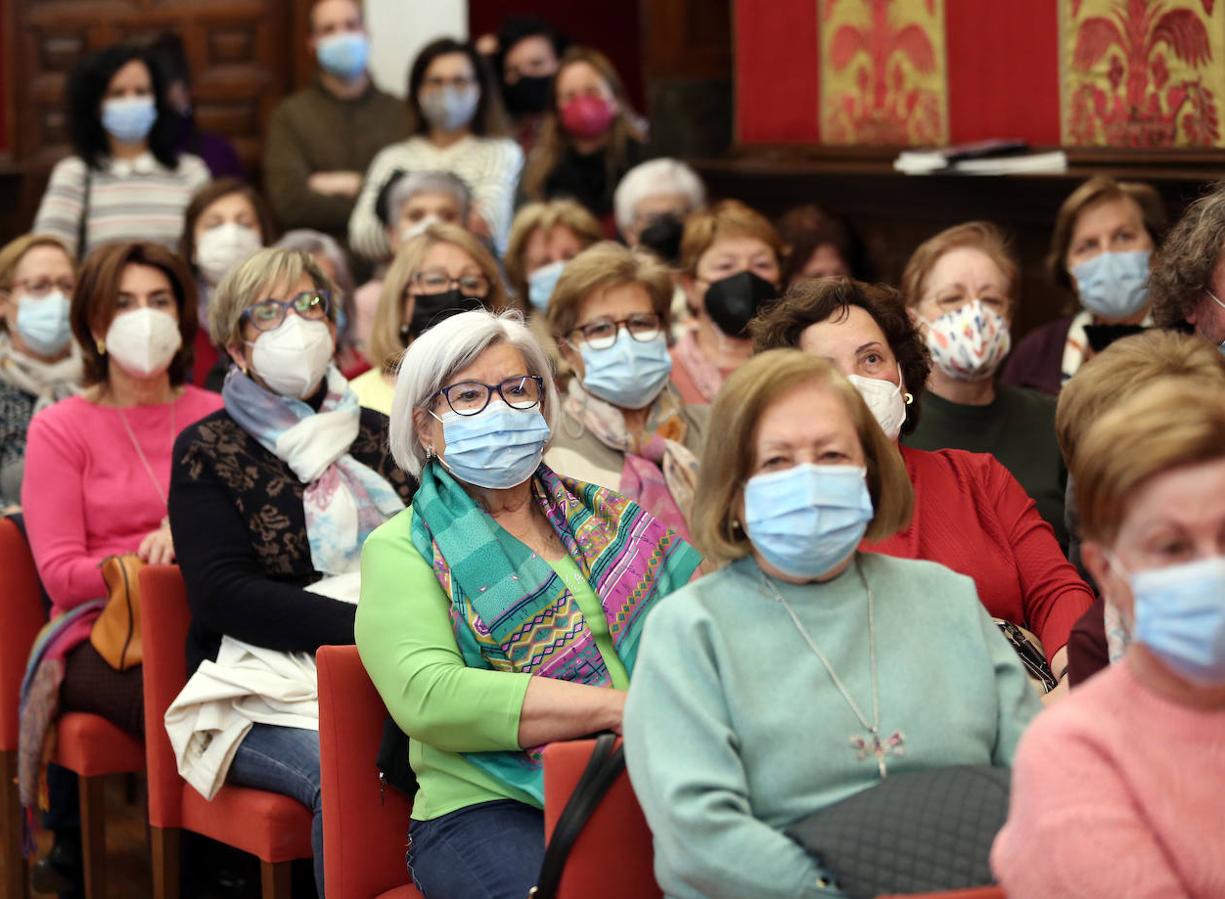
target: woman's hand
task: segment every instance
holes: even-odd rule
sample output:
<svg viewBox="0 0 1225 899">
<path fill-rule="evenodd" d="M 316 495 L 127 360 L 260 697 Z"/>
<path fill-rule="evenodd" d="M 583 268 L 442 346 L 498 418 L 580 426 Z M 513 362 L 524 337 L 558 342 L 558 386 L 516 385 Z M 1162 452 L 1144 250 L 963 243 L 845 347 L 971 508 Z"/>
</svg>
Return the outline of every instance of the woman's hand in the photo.
<svg viewBox="0 0 1225 899">
<path fill-rule="evenodd" d="M 532 677 L 529 682 L 520 714 L 519 743 L 520 747 L 531 747 L 558 740 L 578 739 L 604 731 L 612 731 L 620 735 L 626 694 L 622 691 L 607 687 L 590 686 L 544 677 Z"/>
<path fill-rule="evenodd" d="M 163 525 L 162 527 L 148 534 L 142 541 L 137 551 L 138 557 L 149 565 L 172 564 L 175 560 L 173 539 L 168 525 Z"/>
</svg>

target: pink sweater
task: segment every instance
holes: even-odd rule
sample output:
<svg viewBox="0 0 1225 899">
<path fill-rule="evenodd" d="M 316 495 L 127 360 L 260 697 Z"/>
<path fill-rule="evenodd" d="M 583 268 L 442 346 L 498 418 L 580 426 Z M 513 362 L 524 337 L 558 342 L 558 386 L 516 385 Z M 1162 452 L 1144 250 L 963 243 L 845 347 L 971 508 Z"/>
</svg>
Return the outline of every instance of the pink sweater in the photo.
<svg viewBox="0 0 1225 899">
<path fill-rule="evenodd" d="M 122 421 L 120 410 L 72 396 L 37 414 L 29 426 L 22 494 L 23 511 L 34 557 L 44 586 L 59 612 L 105 595 L 105 586 L 98 566 L 107 555 L 135 552 L 145 536 L 159 527 L 167 511 Z M 164 493 L 169 489 L 172 449 L 177 432 L 223 406 L 221 395 L 189 386 L 170 408 L 168 404 L 132 407 L 122 411 Z"/>
<path fill-rule="evenodd" d="M 1222 819 L 1222 799 L 1225 795 L 1225 710 L 1202 711 L 1175 704 L 1144 688 L 1125 662 L 1100 673 L 1039 716 L 1022 738 L 1014 764 L 1010 817 L 993 846 L 990 862 L 1009 899 L 1050 899 L 1108 897 L 1135 899 L 1216 899 L 1225 896 L 1225 824 Z"/>
</svg>

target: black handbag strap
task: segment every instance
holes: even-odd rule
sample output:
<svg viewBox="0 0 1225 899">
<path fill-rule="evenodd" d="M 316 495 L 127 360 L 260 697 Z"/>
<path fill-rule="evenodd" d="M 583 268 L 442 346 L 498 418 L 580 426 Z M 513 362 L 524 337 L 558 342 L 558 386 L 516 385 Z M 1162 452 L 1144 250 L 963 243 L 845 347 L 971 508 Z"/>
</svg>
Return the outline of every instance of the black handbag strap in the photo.
<svg viewBox="0 0 1225 899">
<path fill-rule="evenodd" d="M 615 734 L 607 733 L 599 736 L 592 754 L 574 790 L 560 816 L 546 851 L 536 885 L 529 893 L 529 899 L 554 899 L 569 855 L 575 842 L 593 813 L 613 783 L 625 768 L 624 750 Z"/>
<path fill-rule="evenodd" d="M 82 187 L 82 206 L 78 224 L 77 243 L 77 259 L 83 261 L 86 255 L 85 251 L 87 238 L 88 220 L 90 213 L 90 209 L 92 178 L 91 163 L 84 159 L 85 169 Z"/>
</svg>

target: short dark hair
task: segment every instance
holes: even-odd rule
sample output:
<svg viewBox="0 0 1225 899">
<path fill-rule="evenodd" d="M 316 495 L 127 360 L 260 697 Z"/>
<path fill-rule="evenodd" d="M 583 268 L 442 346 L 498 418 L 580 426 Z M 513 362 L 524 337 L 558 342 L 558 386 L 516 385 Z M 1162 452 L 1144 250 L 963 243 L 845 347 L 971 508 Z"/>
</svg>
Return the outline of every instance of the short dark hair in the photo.
<svg viewBox="0 0 1225 899">
<path fill-rule="evenodd" d="M 413 63 L 409 74 L 407 98 L 413 133 L 419 135 L 428 133 L 429 125 L 422 112 L 419 97 L 426 72 L 434 60 L 444 55 L 459 54 L 466 56 L 471 63 L 480 93 L 478 105 L 471 124 L 472 133 L 477 136 L 503 136 L 506 132 L 505 117 L 496 80 L 492 78 L 487 62 L 480 57 L 471 43 L 458 41 L 452 38 L 438 38 L 421 49 Z"/>
<path fill-rule="evenodd" d="M 900 365 L 906 391 L 914 396 L 900 434 L 913 433 L 919 422 L 922 396 L 931 368 L 930 352 L 907 310 L 898 291 L 885 285 L 873 285 L 846 278 L 801 279 L 787 289 L 780 301 L 772 305 L 749 324 L 755 353 L 778 348 L 799 348 L 802 332 L 812 325 L 832 319 L 844 320 L 852 306 L 865 310 L 880 327 L 893 354 Z"/>
<path fill-rule="evenodd" d="M 497 32 L 497 42 L 498 48 L 494 57 L 497 78 L 500 82 L 503 77 L 505 57 L 516 44 L 529 37 L 542 37 L 549 41 L 559 61 L 570 44 L 568 38 L 547 21 L 535 16 L 508 16 L 502 23 Z"/>
<path fill-rule="evenodd" d="M 789 209 L 778 221 L 776 227 L 788 250 L 782 273 L 782 284 L 787 285 L 799 274 L 817 249 L 825 245 L 833 246 L 846 265 L 852 278 L 869 282 L 874 276 L 862 240 L 849 223 L 813 203 Z"/>
<path fill-rule="evenodd" d="M 132 61 L 141 61 L 149 71 L 157 116 L 147 140 L 150 152 L 164 166 L 174 170 L 179 162 L 176 147 L 178 127 L 166 104 L 163 76 L 147 51 L 133 44 L 122 43 L 107 47 L 82 59 L 70 75 L 67 92 L 70 139 L 75 152 L 90 168 L 99 169 L 111 150 L 108 136 L 101 122 L 101 106 L 110 82 L 118 70 Z"/>
<path fill-rule="evenodd" d="M 273 214 L 264 198 L 250 185 L 238 178 L 225 177 L 207 183 L 194 194 L 184 213 L 184 226 L 177 251 L 195 273 L 196 269 L 194 261 L 195 247 L 194 229 L 200 217 L 208 207 L 218 200 L 231 194 L 240 194 L 247 198 L 255 211 L 263 245 L 270 246 L 276 241 L 277 236 Z"/>
<path fill-rule="evenodd" d="M 106 382 L 108 378 L 108 362 L 105 354 L 99 352 L 93 334 L 95 330 L 105 332 L 115 316 L 120 285 L 124 270 L 130 265 L 144 265 L 163 271 L 170 283 L 175 299 L 182 345 L 173 358 L 168 369 L 171 385 L 183 384 L 192 366 L 194 342 L 198 326 L 196 288 L 187 266 L 172 250 L 153 242 L 106 243 L 89 254 L 81 268 L 71 302 L 69 317 L 73 333 L 81 349 L 84 367 L 84 384 L 90 386 Z"/>
</svg>

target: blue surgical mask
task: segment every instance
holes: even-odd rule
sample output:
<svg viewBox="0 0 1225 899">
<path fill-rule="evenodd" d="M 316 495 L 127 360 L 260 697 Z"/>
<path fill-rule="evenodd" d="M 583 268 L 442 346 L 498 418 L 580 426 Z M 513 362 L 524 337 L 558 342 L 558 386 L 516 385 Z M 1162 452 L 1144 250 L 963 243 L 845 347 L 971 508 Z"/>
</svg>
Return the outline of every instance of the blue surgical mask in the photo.
<svg viewBox="0 0 1225 899">
<path fill-rule="evenodd" d="M 1143 310 L 1148 301 L 1147 283 L 1149 275 L 1150 250 L 1138 250 L 1125 252 L 1104 252 L 1072 268 L 1071 273 L 1076 282 L 1079 299 L 1084 309 L 1104 319 L 1122 319 L 1131 317 Z"/>
<path fill-rule="evenodd" d="M 1174 671 L 1194 682 L 1212 686 L 1225 685 L 1225 557 L 1217 556 L 1193 562 L 1142 571 L 1131 576 L 1131 586 L 1135 604 L 1132 639 L 1146 646 Z"/>
<path fill-rule="evenodd" d="M 342 79 L 349 80 L 354 79 L 365 71 L 369 57 L 369 41 L 363 32 L 341 32 L 319 39 L 316 44 L 316 58 L 321 67 L 330 74 Z"/>
<path fill-rule="evenodd" d="M 71 338 L 69 315 L 70 301 L 61 291 L 55 290 L 41 297 L 22 296 L 17 299 L 18 307 L 16 329 L 19 336 L 32 351 L 43 356 L 53 356 L 64 350 Z"/>
<path fill-rule="evenodd" d="M 528 276 L 528 291 L 531 304 L 536 310 L 542 313 L 546 311 L 552 294 L 565 266 L 565 260 L 558 260 L 535 270 Z"/>
<path fill-rule="evenodd" d="M 769 563 L 783 573 L 796 578 L 818 578 L 855 552 L 874 514 L 864 469 L 856 466 L 800 464 L 782 471 L 759 474 L 749 479 L 745 488 L 745 529 L 756 550 Z"/>
<path fill-rule="evenodd" d="M 153 98 L 149 96 L 134 96 L 104 100 L 102 105 L 101 116 L 101 123 L 109 135 L 121 143 L 134 144 L 145 141 L 157 117 L 157 111 Z"/>
<path fill-rule="evenodd" d="M 620 408 L 636 410 L 650 405 L 662 391 L 671 373 L 672 365 L 665 338 L 662 334 L 648 341 L 638 341 L 622 326 L 613 345 L 605 349 L 593 349 L 585 343 L 579 346 L 585 369 L 582 385 L 592 395 Z"/>
<path fill-rule="evenodd" d="M 516 410 L 495 399 L 480 414 L 464 416 L 449 410 L 444 416 L 435 416 L 443 425 L 443 434 L 446 445 L 441 461 L 456 478 L 469 484 L 492 489 L 504 489 L 516 486 L 530 478 L 539 466 L 550 435 L 549 427 L 538 407 L 524 410 Z"/>
</svg>

